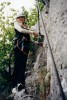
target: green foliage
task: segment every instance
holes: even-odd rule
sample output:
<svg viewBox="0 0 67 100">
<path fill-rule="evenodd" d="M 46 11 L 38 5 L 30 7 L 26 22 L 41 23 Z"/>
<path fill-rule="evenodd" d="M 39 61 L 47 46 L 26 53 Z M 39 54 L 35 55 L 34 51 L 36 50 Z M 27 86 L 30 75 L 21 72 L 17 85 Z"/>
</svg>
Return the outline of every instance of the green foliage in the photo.
<svg viewBox="0 0 67 100">
<path fill-rule="evenodd" d="M 22 8 L 23 12 L 27 19 L 29 15 L 28 11 L 26 11 L 26 8 L 25 10 L 24 5 Z"/>
<path fill-rule="evenodd" d="M 25 15 L 27 20 L 26 21 L 26 22 L 29 26 L 30 27 L 36 24 L 36 23 L 38 19 L 38 11 L 37 2 L 35 5 L 36 8 L 32 9 L 31 8 L 30 15 L 28 11 L 27 12 L 23 6 L 22 9 Z M 44 6 L 44 4 L 40 1 L 42 0 L 39 0 L 39 5 L 41 12 Z"/>
<path fill-rule="evenodd" d="M 7 66 L 9 65 L 6 65 L 7 60 L 8 62 L 9 57 L 10 56 L 8 56 L 11 51 L 11 50 L 13 47 L 12 40 L 15 34 L 14 29 L 12 24 L 11 26 L 10 18 L 6 18 L 4 15 L 3 9 L 4 10 L 6 6 L 10 5 L 10 2 L 6 2 L 8 3 L 4 2 L 0 4 L 1 8 L 0 9 L 1 13 L 0 14 L 0 32 L 1 30 L 0 35 L 0 69 L 2 70 Z M 11 20 L 14 20 L 12 17 Z M 6 58 L 6 62 L 5 60 Z"/>
<path fill-rule="evenodd" d="M 42 10 L 44 6 L 44 4 L 40 1 L 42 0 L 40 0 L 39 5 L 41 12 Z"/>
<path fill-rule="evenodd" d="M 30 13 L 30 15 L 28 11 L 25 11 L 27 10 L 23 7 L 22 6 L 22 10 L 26 17 L 26 22 L 29 27 L 33 26 L 33 24 L 34 26 L 37 21 L 37 19 L 38 13 L 36 7 L 35 9 L 31 9 Z"/>
<path fill-rule="evenodd" d="M 44 7 L 44 5 L 41 0 L 37 0 L 39 1 L 39 5 L 41 12 Z M 38 3 L 35 4 L 36 8 L 38 8 Z"/>
<path fill-rule="evenodd" d="M 38 17 L 38 14 L 36 9 L 32 9 L 31 12 L 31 13 L 28 18 L 28 24 L 31 26 L 35 25 L 37 21 Z"/>
</svg>

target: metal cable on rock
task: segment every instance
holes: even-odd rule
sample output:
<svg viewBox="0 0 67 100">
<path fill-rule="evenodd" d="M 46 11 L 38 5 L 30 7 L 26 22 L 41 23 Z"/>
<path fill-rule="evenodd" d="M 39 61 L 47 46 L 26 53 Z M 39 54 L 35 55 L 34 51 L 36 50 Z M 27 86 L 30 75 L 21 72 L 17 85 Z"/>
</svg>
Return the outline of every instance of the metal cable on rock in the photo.
<svg viewBox="0 0 67 100">
<path fill-rule="evenodd" d="M 44 29 L 45 36 L 47 43 L 50 53 L 52 62 L 54 69 L 55 74 L 58 84 L 60 91 L 61 96 L 63 100 L 66 100 L 65 93 L 64 95 L 63 89 L 61 85 L 61 81 L 60 80 L 58 71 L 55 63 L 53 54 L 51 48 L 50 44 L 47 33 L 45 29 L 44 21 L 42 15 L 41 11 L 40 13 L 39 1 L 37 0 L 38 7 L 42 21 Z M 43 1 L 45 0 L 41 0 Z M 44 5 L 45 5 L 45 4 L 44 3 Z"/>
</svg>

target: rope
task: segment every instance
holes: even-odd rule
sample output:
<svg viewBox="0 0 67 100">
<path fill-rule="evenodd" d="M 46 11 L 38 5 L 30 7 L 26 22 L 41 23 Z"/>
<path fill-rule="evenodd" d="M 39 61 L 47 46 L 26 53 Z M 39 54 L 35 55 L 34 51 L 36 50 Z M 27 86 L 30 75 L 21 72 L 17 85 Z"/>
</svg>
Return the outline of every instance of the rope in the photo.
<svg viewBox="0 0 67 100">
<path fill-rule="evenodd" d="M 44 31 L 47 43 L 50 53 L 52 62 L 54 69 L 57 80 L 59 87 L 61 96 L 63 100 L 66 100 L 65 95 L 63 91 L 63 89 L 61 85 L 61 83 L 58 72 L 54 59 L 54 58 L 51 48 L 48 37 L 47 33 L 45 29 L 44 21 L 42 15 L 41 11 L 40 14 L 42 21 L 44 29 Z M 38 8 L 40 12 L 39 4 L 38 0 L 37 1 L 38 7 Z"/>
<path fill-rule="evenodd" d="M 39 10 L 37 5 L 38 15 L 38 25 L 39 31 L 39 35 L 41 35 L 40 30 L 40 25 L 39 14 Z"/>
<path fill-rule="evenodd" d="M 29 55 L 21 49 L 20 49 L 18 44 L 20 43 L 18 43 L 20 39 L 18 40 L 17 41 L 16 47 L 26 55 Z"/>
</svg>

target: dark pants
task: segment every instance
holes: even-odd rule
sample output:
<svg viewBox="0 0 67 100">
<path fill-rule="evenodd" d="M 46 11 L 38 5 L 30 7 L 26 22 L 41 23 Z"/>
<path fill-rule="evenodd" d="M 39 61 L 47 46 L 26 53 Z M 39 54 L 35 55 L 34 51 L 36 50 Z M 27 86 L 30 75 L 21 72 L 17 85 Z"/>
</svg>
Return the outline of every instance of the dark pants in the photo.
<svg viewBox="0 0 67 100">
<path fill-rule="evenodd" d="M 14 51 L 14 55 L 15 57 L 14 62 L 15 66 L 14 66 L 13 79 L 13 86 L 15 86 L 19 83 L 22 83 L 25 88 L 25 73 L 26 67 L 27 55 L 22 52 L 24 51 L 22 51 L 17 48 L 15 48 Z"/>
</svg>

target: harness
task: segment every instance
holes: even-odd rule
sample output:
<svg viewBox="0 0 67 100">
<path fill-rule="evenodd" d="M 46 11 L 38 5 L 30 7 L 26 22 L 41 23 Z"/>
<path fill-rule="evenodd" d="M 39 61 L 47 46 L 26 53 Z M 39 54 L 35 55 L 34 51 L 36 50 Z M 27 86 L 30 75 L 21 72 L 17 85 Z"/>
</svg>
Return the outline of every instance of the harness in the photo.
<svg viewBox="0 0 67 100">
<path fill-rule="evenodd" d="M 18 33 L 18 31 L 15 28 L 16 34 L 17 36 L 16 36 L 17 37 L 15 41 L 15 45 L 14 48 L 18 48 L 20 51 L 22 51 L 25 55 L 28 55 L 28 53 L 30 48 L 30 36 L 28 34 L 24 34 L 24 33 L 23 34 L 22 33 Z M 17 33 L 18 33 L 18 34 Z"/>
</svg>

